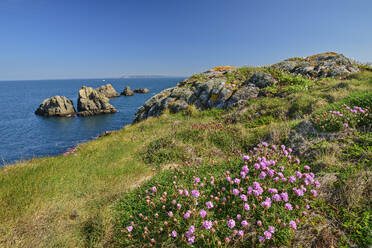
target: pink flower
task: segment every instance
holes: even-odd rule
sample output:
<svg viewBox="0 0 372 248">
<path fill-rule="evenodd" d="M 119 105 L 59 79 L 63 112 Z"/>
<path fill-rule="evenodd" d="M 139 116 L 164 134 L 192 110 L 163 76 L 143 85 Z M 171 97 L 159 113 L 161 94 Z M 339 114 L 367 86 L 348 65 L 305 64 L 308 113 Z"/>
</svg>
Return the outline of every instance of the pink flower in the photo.
<svg viewBox="0 0 372 248">
<path fill-rule="evenodd" d="M 238 235 L 242 237 L 244 235 L 244 231 L 243 230 L 239 230 L 238 233 Z"/>
<path fill-rule="evenodd" d="M 192 190 L 191 195 L 192 193 L 192 196 L 196 197 L 196 198 L 200 196 L 200 192 L 197 190 Z"/>
<path fill-rule="evenodd" d="M 209 200 L 206 204 L 206 207 L 209 209 L 213 208 L 214 206 L 212 202 L 210 201 Z"/>
<path fill-rule="evenodd" d="M 130 232 L 133 230 L 133 226 L 130 226 L 126 227 L 127 231 Z"/>
<path fill-rule="evenodd" d="M 188 238 L 188 242 L 189 244 L 193 244 L 195 241 L 195 236 L 190 237 Z"/>
<path fill-rule="evenodd" d="M 244 227 L 248 225 L 248 222 L 245 220 L 244 219 L 241 223 L 242 227 Z"/>
<path fill-rule="evenodd" d="M 259 242 L 261 243 L 265 241 L 265 238 L 261 236 L 259 236 Z"/>
<path fill-rule="evenodd" d="M 240 185 L 240 179 L 236 178 L 234 179 L 234 183 L 238 185 L 239 183 Z"/>
<path fill-rule="evenodd" d="M 155 186 L 151 188 L 152 192 L 156 192 L 157 190 L 157 188 Z"/>
<path fill-rule="evenodd" d="M 248 211 L 249 209 L 250 211 L 250 205 L 248 204 L 244 204 L 244 209 Z"/>
<path fill-rule="evenodd" d="M 239 196 L 241 197 L 240 198 L 245 202 L 248 200 L 247 196 L 243 194 Z"/>
<path fill-rule="evenodd" d="M 264 179 L 266 177 L 266 173 L 262 171 L 260 174 L 259 178 L 262 179 Z"/>
<path fill-rule="evenodd" d="M 281 196 L 278 194 L 276 194 L 272 196 L 272 198 L 273 200 L 279 202 L 277 201 L 281 201 Z"/>
<path fill-rule="evenodd" d="M 291 220 L 289 223 L 289 225 L 291 228 L 296 230 L 297 229 L 297 225 L 295 221 Z"/>
<path fill-rule="evenodd" d="M 211 229 L 213 224 L 212 225 L 212 221 L 209 221 L 207 220 L 203 222 L 203 227 L 208 230 L 209 229 Z"/>
<path fill-rule="evenodd" d="M 244 155 L 242 158 L 243 161 L 246 161 L 250 159 L 251 158 L 247 155 Z"/>
<path fill-rule="evenodd" d="M 260 226 L 262 226 L 262 221 L 258 220 L 260 221 L 257 221 L 257 225 Z"/>
<path fill-rule="evenodd" d="M 274 188 L 269 188 L 268 191 L 271 195 L 272 194 L 278 193 L 278 190 Z"/>
<path fill-rule="evenodd" d="M 268 231 L 271 233 L 275 233 L 275 227 L 271 226 L 269 226 Z"/>
<path fill-rule="evenodd" d="M 286 203 L 285 205 L 285 209 L 289 210 L 289 211 L 293 210 L 293 208 L 291 204 L 290 203 Z"/>
<path fill-rule="evenodd" d="M 196 177 L 194 181 L 196 182 L 194 183 L 199 183 L 200 182 L 200 178 L 198 177 Z"/>
<path fill-rule="evenodd" d="M 315 197 L 317 196 L 317 191 L 315 190 L 311 190 L 312 195 Z"/>
<path fill-rule="evenodd" d="M 235 195 L 237 195 L 241 192 L 237 189 L 233 189 L 233 194 Z"/>
<path fill-rule="evenodd" d="M 272 238 L 272 233 L 268 231 L 265 231 L 264 234 L 265 238 L 268 240 Z"/>
<path fill-rule="evenodd" d="M 177 233 L 174 229 L 171 233 L 171 236 L 175 238 L 176 236 L 177 238 Z"/>
<path fill-rule="evenodd" d="M 169 217 L 173 217 L 173 212 L 171 211 L 169 211 L 168 214 Z"/>
<path fill-rule="evenodd" d="M 184 215 L 185 220 L 186 219 L 190 218 L 191 212 L 189 209 Z"/>
<path fill-rule="evenodd" d="M 304 169 L 308 171 L 310 170 L 310 167 L 306 165 L 305 167 L 304 165 Z"/>
<path fill-rule="evenodd" d="M 206 215 L 208 213 L 203 209 L 201 210 L 200 210 L 199 214 L 200 214 L 203 219 Z"/>
<path fill-rule="evenodd" d="M 235 227 L 235 221 L 232 219 L 230 219 L 227 224 L 227 226 L 231 229 Z"/>
<path fill-rule="evenodd" d="M 266 198 L 266 200 L 265 201 L 261 203 L 261 206 L 265 208 L 270 208 L 272 203 L 272 202 L 270 198 Z"/>
<path fill-rule="evenodd" d="M 348 126 L 348 123 L 344 123 L 343 126 L 346 128 L 348 128 L 349 124 Z"/>
</svg>

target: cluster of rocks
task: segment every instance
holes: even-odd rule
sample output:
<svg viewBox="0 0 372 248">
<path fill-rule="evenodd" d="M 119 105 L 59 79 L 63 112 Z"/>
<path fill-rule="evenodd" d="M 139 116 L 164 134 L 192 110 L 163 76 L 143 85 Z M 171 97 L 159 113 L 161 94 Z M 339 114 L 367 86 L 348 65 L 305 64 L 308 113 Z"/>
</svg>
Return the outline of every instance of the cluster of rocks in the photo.
<svg viewBox="0 0 372 248">
<path fill-rule="evenodd" d="M 95 89 L 88 87 L 84 86 L 80 89 L 78 93 L 77 112 L 75 110 L 72 100 L 66 97 L 62 96 L 56 96 L 48 98 L 43 101 L 35 112 L 35 114 L 48 117 L 51 116 L 70 117 L 78 115 L 83 117 L 88 116 L 113 113 L 117 112 L 114 106 L 109 103 L 109 99 L 114 97 L 118 97 L 120 96 L 111 84 L 107 84 Z M 147 93 L 149 89 L 140 89 L 136 90 L 142 93 Z M 124 90 L 131 91 L 128 85 Z"/>
<path fill-rule="evenodd" d="M 197 75 L 191 77 L 182 81 L 175 87 L 167 89 L 149 99 L 143 106 L 139 108 L 135 116 L 134 122 L 140 121 L 152 116 L 159 116 L 164 110 L 168 109 L 173 113 L 188 109 L 191 105 L 195 106 L 198 110 L 202 110 L 214 108 L 225 109 L 229 109 L 236 106 L 241 106 L 251 99 L 258 97 L 260 90 L 272 85 L 277 84 L 277 80 L 269 73 L 256 68 L 242 80 L 232 80 L 228 76 L 241 69 L 230 66 L 219 66 Z M 276 69 L 288 73 L 316 79 L 327 77 L 345 76 L 351 73 L 359 71 L 357 65 L 351 60 L 341 54 L 331 53 L 320 54 L 302 58 L 295 58 L 286 60 L 273 65 L 261 68 L 261 69 L 270 68 Z"/>
<path fill-rule="evenodd" d="M 149 92 L 150 91 L 146 88 L 142 88 L 131 90 L 129 86 L 126 86 L 122 92 L 121 91 L 121 95 L 128 96 L 132 96 L 136 93 L 140 93 L 144 94 Z"/>
<path fill-rule="evenodd" d="M 270 67 L 289 73 L 305 76 L 313 78 L 339 77 L 360 71 L 355 61 L 344 56 L 344 55 L 332 52 L 317 54 L 312 56 L 299 58 L 291 58 L 275 64 Z"/>
</svg>

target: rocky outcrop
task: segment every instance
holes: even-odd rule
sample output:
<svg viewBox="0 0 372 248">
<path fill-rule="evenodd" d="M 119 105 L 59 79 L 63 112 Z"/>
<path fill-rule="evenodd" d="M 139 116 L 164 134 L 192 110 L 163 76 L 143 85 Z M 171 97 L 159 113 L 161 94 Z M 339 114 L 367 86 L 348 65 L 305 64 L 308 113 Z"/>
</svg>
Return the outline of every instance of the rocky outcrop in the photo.
<svg viewBox="0 0 372 248">
<path fill-rule="evenodd" d="M 134 93 L 147 93 L 150 91 L 146 88 L 140 88 L 138 89 L 134 89 Z"/>
<path fill-rule="evenodd" d="M 345 76 L 351 73 L 358 72 L 359 69 L 355 62 L 341 54 L 339 54 L 332 52 L 317 54 L 312 56 L 299 58 L 294 58 L 288 59 L 270 66 L 272 68 L 278 69 L 284 72 L 300 75 L 312 78 L 340 77 Z"/>
<path fill-rule="evenodd" d="M 73 103 L 69 98 L 62 96 L 53 96 L 55 97 L 48 98 L 43 101 L 35 112 L 35 114 L 48 117 L 51 116 L 55 116 L 66 117 L 75 116 L 76 112 Z"/>
<path fill-rule="evenodd" d="M 278 70 L 289 74 L 298 75 L 315 80 L 325 77 L 339 77 L 348 75 L 351 73 L 359 71 L 358 66 L 350 59 L 341 54 L 331 53 L 324 53 L 302 58 L 294 58 L 286 60 L 270 66 L 256 68 L 224 66 L 218 66 L 202 73 L 191 77 L 182 81 L 175 87 L 167 89 L 149 99 L 143 106 L 139 108 L 135 116 L 134 122 L 138 122 L 151 116 L 158 116 L 167 108 L 173 113 L 188 109 L 190 105 L 194 105 L 198 110 L 203 110 L 212 108 L 227 109 L 244 106 L 248 100 L 252 99 L 265 94 L 265 88 L 276 85 L 280 79 L 278 75 Z"/>
<path fill-rule="evenodd" d="M 118 97 L 120 96 L 117 92 L 113 87 L 111 84 L 108 84 L 101 86 L 95 90 L 97 91 L 105 96 L 109 98 Z"/>
<path fill-rule="evenodd" d="M 109 98 L 106 97 L 106 96 L 90 87 L 83 86 L 79 91 L 78 96 L 78 103 L 77 108 L 79 112 L 78 113 L 79 116 L 88 116 L 101 114 L 105 114 L 114 113 L 118 111 L 109 103 Z"/>
<path fill-rule="evenodd" d="M 134 95 L 134 91 L 131 90 L 129 86 L 126 86 L 122 92 L 121 91 L 121 95 L 128 96 L 133 96 Z"/>
</svg>

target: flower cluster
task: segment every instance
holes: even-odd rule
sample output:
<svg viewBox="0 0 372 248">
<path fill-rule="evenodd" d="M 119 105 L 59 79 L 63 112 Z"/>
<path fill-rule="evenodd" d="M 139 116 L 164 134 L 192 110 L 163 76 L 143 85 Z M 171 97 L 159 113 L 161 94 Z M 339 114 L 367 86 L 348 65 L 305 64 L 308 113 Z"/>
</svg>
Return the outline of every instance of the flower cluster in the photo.
<svg viewBox="0 0 372 248">
<path fill-rule="evenodd" d="M 307 211 L 310 207 L 311 200 L 318 195 L 316 189 L 320 186 L 309 166 L 303 165 L 292 153 L 292 149 L 287 148 L 283 145 L 279 147 L 263 142 L 242 158 L 231 160 L 227 164 L 198 166 L 188 164 L 175 168 L 161 184 L 153 182 L 144 189 L 140 188 L 132 200 L 136 202 L 136 207 L 132 206 L 123 213 L 121 225 L 122 243 L 129 246 L 140 245 L 152 246 L 172 244 L 179 246 L 189 245 L 198 247 L 203 246 L 238 246 L 245 243 L 257 246 L 268 244 L 278 244 L 306 220 Z"/>
<path fill-rule="evenodd" d="M 371 123 L 372 115 L 369 108 L 363 108 L 356 106 L 350 107 L 345 105 L 340 111 L 332 110 L 326 111 L 321 114 L 315 114 L 311 119 L 315 126 L 322 131 L 337 131 L 345 129 L 354 127 L 358 127 L 366 124 Z"/>
</svg>

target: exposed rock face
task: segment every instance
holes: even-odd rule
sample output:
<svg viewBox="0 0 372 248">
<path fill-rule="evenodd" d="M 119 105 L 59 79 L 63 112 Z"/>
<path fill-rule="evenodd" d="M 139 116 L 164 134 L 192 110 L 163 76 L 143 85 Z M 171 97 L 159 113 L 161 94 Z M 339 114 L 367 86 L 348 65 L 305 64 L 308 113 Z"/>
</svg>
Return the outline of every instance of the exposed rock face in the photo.
<svg viewBox="0 0 372 248">
<path fill-rule="evenodd" d="M 78 96 L 78 103 L 77 107 L 79 112 L 78 113 L 79 116 L 88 116 L 101 114 L 105 114 L 114 113 L 118 111 L 109 103 L 109 98 L 90 87 L 83 86 L 79 91 Z"/>
<path fill-rule="evenodd" d="M 219 66 L 197 75 L 191 77 L 182 81 L 175 87 L 167 89 L 149 99 L 143 106 L 139 108 L 135 116 L 134 122 L 138 122 L 151 116 L 159 116 L 165 109 L 169 109 L 173 113 L 187 109 L 190 105 L 194 105 L 198 110 L 203 110 L 212 108 L 227 109 L 244 106 L 249 100 L 259 96 L 260 91 L 264 93 L 264 88 L 277 84 L 280 79 L 271 69 L 275 69 L 290 74 L 299 75 L 313 79 L 317 79 L 325 77 L 336 77 L 345 76 L 351 73 L 359 71 L 358 67 L 352 60 L 347 58 L 341 54 L 331 53 L 325 53 L 303 58 L 294 58 L 286 60 L 270 66 L 258 68 L 237 68 L 230 66 Z"/>
<path fill-rule="evenodd" d="M 264 88 L 272 85 L 277 83 L 277 82 L 273 77 L 271 74 L 261 71 L 258 71 L 253 74 L 248 81 L 248 83 L 250 83 L 259 88 Z"/>
<path fill-rule="evenodd" d="M 131 90 L 129 86 L 126 86 L 122 92 L 121 91 L 121 95 L 128 96 L 133 96 L 134 95 L 134 91 Z"/>
<path fill-rule="evenodd" d="M 140 89 L 136 89 L 135 88 L 134 93 L 147 93 L 150 91 L 146 88 L 138 88 Z"/>
<path fill-rule="evenodd" d="M 316 78 L 335 77 L 345 76 L 351 73 L 360 71 L 359 69 L 352 60 L 348 58 L 341 54 L 338 54 L 333 52 L 329 52 L 301 58 L 291 58 L 275 64 L 270 67 L 277 69 L 282 71 L 294 74 L 305 76 L 312 78 Z"/>
<path fill-rule="evenodd" d="M 35 112 L 35 114 L 43 116 L 75 116 L 75 108 L 74 108 L 72 100 L 66 97 L 62 96 L 53 96 L 55 97 L 48 98 L 43 101 Z"/>
<path fill-rule="evenodd" d="M 105 96 L 109 98 L 118 97 L 120 96 L 117 92 L 113 87 L 111 84 L 108 84 L 101 86 L 95 90 L 97 91 Z"/>
</svg>

